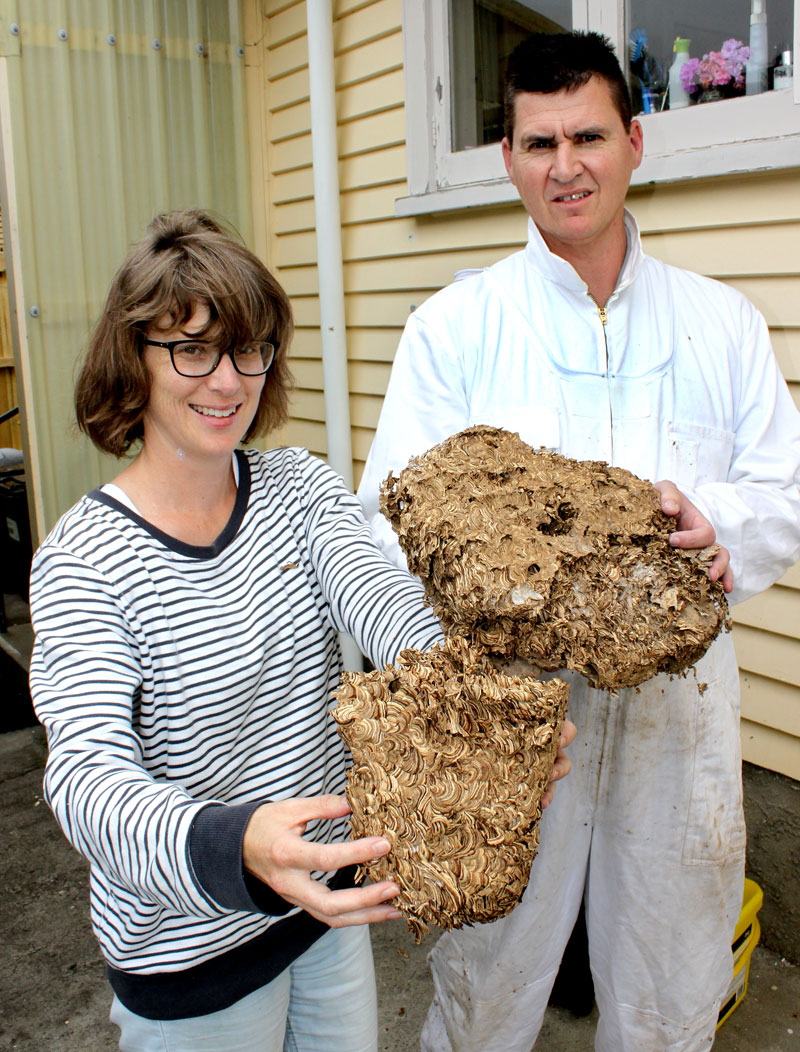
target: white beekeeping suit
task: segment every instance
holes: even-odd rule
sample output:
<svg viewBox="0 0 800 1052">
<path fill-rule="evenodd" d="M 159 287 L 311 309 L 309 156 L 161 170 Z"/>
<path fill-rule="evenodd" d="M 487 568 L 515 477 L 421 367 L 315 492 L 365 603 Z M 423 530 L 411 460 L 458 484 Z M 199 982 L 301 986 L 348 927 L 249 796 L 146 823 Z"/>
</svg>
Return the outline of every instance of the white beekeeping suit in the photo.
<svg viewBox="0 0 800 1052">
<path fill-rule="evenodd" d="M 600 310 L 572 265 L 549 251 L 531 221 L 527 248 L 442 290 L 411 315 L 400 343 L 381 418 L 358 493 L 379 545 L 400 566 L 406 562 L 378 508 L 378 488 L 387 475 L 448 436 L 473 424 L 489 424 L 518 432 L 525 441 L 580 459 L 604 460 L 654 482 L 669 478 L 707 516 L 730 555 L 735 584 L 730 601 L 739 601 L 767 588 L 800 554 L 800 420 L 774 358 L 763 318 L 741 294 L 719 283 L 645 257 L 633 217 L 626 213 L 627 253 L 614 293 Z M 710 1032 L 732 974 L 730 939 L 741 908 L 745 838 L 742 810 L 738 675 L 731 637 L 725 635 L 683 680 L 661 676 L 617 696 L 595 690 L 571 673 L 570 717 L 579 728 L 570 752 L 573 766 L 542 821 L 541 846 L 523 902 L 507 919 L 443 936 L 431 957 L 436 998 L 421 1045 L 428 1052 L 530 1052 L 585 888 L 591 959 L 600 1014 L 596 1048 L 608 1052 L 696 1049 Z"/>
</svg>

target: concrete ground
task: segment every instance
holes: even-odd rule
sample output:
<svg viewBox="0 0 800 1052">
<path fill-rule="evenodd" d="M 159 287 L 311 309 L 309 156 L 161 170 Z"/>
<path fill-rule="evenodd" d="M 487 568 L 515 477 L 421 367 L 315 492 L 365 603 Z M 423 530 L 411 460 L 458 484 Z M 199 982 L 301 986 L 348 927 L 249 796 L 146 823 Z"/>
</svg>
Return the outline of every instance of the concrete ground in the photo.
<svg viewBox="0 0 800 1052">
<path fill-rule="evenodd" d="M 41 729 L 23 726 L 29 719 L 23 680 L 8 648 L 23 652 L 30 645 L 18 632 L 0 637 L 0 727 L 9 728 L 0 737 L 0 1052 L 113 1052 L 117 1047 L 114 1027 L 108 1022 L 109 992 L 100 955 L 89 928 L 87 865 L 62 836 L 42 798 L 41 778 L 46 752 Z M 720 1030 L 714 1048 L 720 1052 L 800 1052 L 800 969 L 759 946 L 753 953 L 747 995 Z M 418 1038 L 432 991 L 425 957 L 436 936 L 430 935 L 417 947 L 401 921 L 372 928 L 380 1002 L 380 1052 L 409 1052 L 418 1048 Z M 577 1020 L 565 1009 L 549 1008 L 536 1052 L 591 1052 L 596 1014 Z"/>
</svg>

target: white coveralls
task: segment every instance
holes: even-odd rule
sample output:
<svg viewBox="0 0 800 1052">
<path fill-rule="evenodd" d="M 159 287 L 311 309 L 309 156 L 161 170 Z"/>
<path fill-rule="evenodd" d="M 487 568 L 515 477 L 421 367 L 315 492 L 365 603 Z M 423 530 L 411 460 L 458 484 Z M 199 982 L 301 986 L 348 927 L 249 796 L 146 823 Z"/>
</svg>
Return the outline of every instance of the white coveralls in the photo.
<svg viewBox="0 0 800 1052">
<path fill-rule="evenodd" d="M 401 566 L 405 560 L 377 506 L 379 483 L 415 456 L 468 425 L 489 424 L 516 431 L 531 445 L 622 466 L 649 480 L 671 479 L 715 525 L 719 542 L 730 549 L 735 602 L 767 588 L 800 554 L 800 420 L 773 356 L 764 319 L 742 295 L 723 285 L 643 255 L 635 222 L 626 212 L 628 253 L 604 318 L 572 265 L 550 253 L 531 221 L 527 248 L 437 293 L 410 317 L 399 346 L 386 399 L 359 493 L 378 543 Z M 551 989 L 585 889 L 591 964 L 600 1014 L 595 1047 L 602 1052 L 685 1051 L 711 1047 L 719 1007 L 732 975 L 731 939 L 742 901 L 745 836 L 742 808 L 738 675 L 731 637 L 724 634 L 686 678 L 659 677 L 617 696 L 590 688 L 582 677 L 572 673 L 569 713 L 579 732 L 570 750 L 572 770 L 542 818 L 540 848 L 523 901 L 501 921 L 444 934 L 430 955 L 436 995 L 421 1041 L 424 1052 L 529 1052 L 539 1031 Z"/>
</svg>

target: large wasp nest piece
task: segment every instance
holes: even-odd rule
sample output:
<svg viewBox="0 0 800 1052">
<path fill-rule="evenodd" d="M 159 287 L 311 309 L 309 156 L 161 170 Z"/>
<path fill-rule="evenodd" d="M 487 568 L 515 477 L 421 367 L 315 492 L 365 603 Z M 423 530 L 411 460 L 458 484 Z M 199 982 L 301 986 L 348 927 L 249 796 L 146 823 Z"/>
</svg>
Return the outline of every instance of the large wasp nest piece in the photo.
<svg viewBox="0 0 800 1052">
<path fill-rule="evenodd" d="M 668 539 L 677 521 L 662 514 L 654 486 L 627 471 L 601 462 L 577 461 L 547 450 L 535 451 L 515 434 L 481 425 L 455 435 L 411 462 L 397 477 L 390 475 L 382 486 L 381 507 L 396 532 L 412 573 L 421 578 L 435 611 L 448 633 L 463 635 L 482 651 L 509 659 L 520 657 L 543 669 L 569 668 L 583 673 L 593 685 L 610 690 L 636 685 L 660 672 L 681 673 L 700 659 L 729 618 L 722 584 L 709 582 L 708 572 L 716 547 L 689 552 L 671 547 Z"/>
<path fill-rule="evenodd" d="M 568 686 L 558 679 L 548 683 L 503 674 L 462 639 L 451 638 L 425 653 L 405 649 L 395 665 L 363 674 L 343 673 L 333 716 L 354 759 L 346 782 L 353 837 L 384 835 L 393 846 L 388 855 L 361 868 L 374 881 L 392 879 L 402 888 L 394 903 L 403 913 L 418 942 L 431 922 L 445 929 L 500 918 L 514 909 L 527 885 L 530 867 L 537 850 L 541 799 L 553 768 L 567 702 Z"/>
</svg>

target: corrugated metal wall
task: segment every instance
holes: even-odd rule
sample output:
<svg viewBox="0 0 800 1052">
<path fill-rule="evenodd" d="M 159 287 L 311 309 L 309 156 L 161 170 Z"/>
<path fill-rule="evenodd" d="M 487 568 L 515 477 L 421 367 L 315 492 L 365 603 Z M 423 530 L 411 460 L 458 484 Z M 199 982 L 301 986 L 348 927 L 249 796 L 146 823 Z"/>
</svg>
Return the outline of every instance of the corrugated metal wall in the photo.
<svg viewBox="0 0 800 1052">
<path fill-rule="evenodd" d="M 451 280 L 456 269 L 488 265 L 524 244 L 527 220 L 520 207 L 436 215 L 415 219 L 395 219 L 394 200 L 406 193 L 405 134 L 401 0 L 338 0 L 334 9 L 343 245 L 354 458 L 357 479 L 371 443 L 399 334 L 411 308 Z M 800 175 L 793 171 L 639 189 L 631 194 L 630 205 L 642 227 L 646 250 L 668 261 L 724 280 L 748 295 L 767 317 L 778 357 L 796 399 L 800 399 Z M 299 384 L 286 439 L 325 455 L 325 439 L 313 208 L 305 8 L 304 3 L 267 0 L 254 14 L 254 39 L 263 36 L 261 96 L 266 115 L 265 194 L 270 202 L 262 227 L 272 266 L 293 300 L 298 324 L 292 361 Z M 737 608 L 735 633 L 743 688 L 743 744 L 745 759 L 800 780 L 800 568 L 796 568 L 767 593 Z"/>
<path fill-rule="evenodd" d="M 3 192 L 6 256 L 10 271 L 18 357 L 17 388 L 24 404 L 29 473 L 40 535 L 79 496 L 119 469 L 73 432 L 72 391 L 76 363 L 116 267 L 154 214 L 169 207 L 204 206 L 220 212 L 248 237 L 250 230 L 250 191 L 244 104 L 244 65 L 238 0 L 158 0 L 130 3 L 120 0 L 0 1 L 0 112 L 4 169 Z"/>
</svg>

